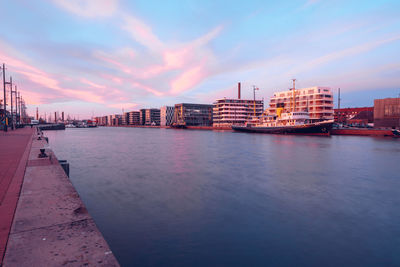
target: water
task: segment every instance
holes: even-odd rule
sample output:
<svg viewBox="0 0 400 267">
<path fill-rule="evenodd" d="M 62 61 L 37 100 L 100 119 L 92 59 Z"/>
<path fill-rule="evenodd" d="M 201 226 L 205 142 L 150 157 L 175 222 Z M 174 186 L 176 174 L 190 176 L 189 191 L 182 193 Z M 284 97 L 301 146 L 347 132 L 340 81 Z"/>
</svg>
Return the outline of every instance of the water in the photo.
<svg viewBox="0 0 400 267">
<path fill-rule="evenodd" d="M 389 138 L 350 137 L 343 136 L 323 137 L 289 136 L 184 130 L 132 128 L 95 128 L 45 132 L 59 159 L 67 159 L 70 163 L 70 178 L 122 266 L 341 266 L 400 266 L 400 140 Z"/>
</svg>

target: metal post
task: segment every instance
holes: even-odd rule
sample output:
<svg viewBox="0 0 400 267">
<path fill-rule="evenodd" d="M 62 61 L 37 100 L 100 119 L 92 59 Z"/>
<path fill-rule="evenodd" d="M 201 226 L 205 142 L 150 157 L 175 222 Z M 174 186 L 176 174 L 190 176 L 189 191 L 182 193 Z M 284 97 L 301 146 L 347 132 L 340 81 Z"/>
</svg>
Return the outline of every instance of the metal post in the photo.
<svg viewBox="0 0 400 267">
<path fill-rule="evenodd" d="M 338 88 L 338 122 L 340 123 L 341 120 L 340 115 L 341 115 L 340 112 L 340 99 L 341 101 L 340 96 L 340 88 Z"/>
<path fill-rule="evenodd" d="M 4 116 L 3 114 L 4 122 L 4 129 L 5 133 L 7 131 L 6 118 L 6 89 L 5 72 L 5 65 L 3 62 L 3 68 L 2 66 L 3 74 L 3 92 L 4 96 L 3 101 L 3 108 Z"/>
<path fill-rule="evenodd" d="M 11 109 L 10 108 L 11 112 L 11 129 L 14 130 L 13 121 L 14 121 L 13 118 L 13 93 L 12 82 L 12 78 L 10 75 L 10 89 Z"/>
<path fill-rule="evenodd" d="M 19 115 L 20 111 L 19 102 L 19 92 L 17 90 L 17 86 L 15 85 L 16 101 L 16 123 L 19 124 L 20 120 Z"/>
</svg>

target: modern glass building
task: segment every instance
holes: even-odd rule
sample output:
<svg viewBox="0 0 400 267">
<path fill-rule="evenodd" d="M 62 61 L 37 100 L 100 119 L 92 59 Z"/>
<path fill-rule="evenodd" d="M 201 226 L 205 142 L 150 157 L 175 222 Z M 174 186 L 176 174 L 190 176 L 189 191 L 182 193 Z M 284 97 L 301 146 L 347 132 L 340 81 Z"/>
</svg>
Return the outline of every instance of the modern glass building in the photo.
<svg viewBox="0 0 400 267">
<path fill-rule="evenodd" d="M 213 120 L 212 113 L 213 105 L 203 104 L 182 103 L 175 105 L 174 114 L 174 118 L 172 124 L 174 126 L 212 126 Z"/>
</svg>

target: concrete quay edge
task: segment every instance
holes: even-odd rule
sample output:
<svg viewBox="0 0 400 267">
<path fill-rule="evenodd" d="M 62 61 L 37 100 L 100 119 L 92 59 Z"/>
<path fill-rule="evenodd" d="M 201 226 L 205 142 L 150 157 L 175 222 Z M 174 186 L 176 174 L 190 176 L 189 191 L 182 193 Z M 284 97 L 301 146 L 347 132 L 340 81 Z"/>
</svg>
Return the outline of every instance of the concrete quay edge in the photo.
<svg viewBox="0 0 400 267">
<path fill-rule="evenodd" d="M 72 184 L 59 163 L 54 153 L 49 149 L 45 140 L 38 140 L 34 133 L 32 139 L 21 190 L 6 248 L 3 267 L 14 266 L 119 266 L 118 262 Z M 46 148 L 47 158 L 38 158 L 41 148 Z"/>
</svg>

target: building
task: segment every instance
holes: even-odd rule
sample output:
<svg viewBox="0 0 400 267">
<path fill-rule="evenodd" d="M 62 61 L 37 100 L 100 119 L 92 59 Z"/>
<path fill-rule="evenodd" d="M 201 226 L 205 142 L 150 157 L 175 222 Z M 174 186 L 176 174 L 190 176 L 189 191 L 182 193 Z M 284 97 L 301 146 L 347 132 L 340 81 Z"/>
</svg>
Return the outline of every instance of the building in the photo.
<svg viewBox="0 0 400 267">
<path fill-rule="evenodd" d="M 160 125 L 160 109 L 148 109 L 147 108 L 146 113 L 145 125 Z"/>
<path fill-rule="evenodd" d="M 285 109 L 283 110 L 292 111 L 294 107 L 294 111 L 303 111 L 308 110 L 310 114 L 310 121 L 332 120 L 334 119 L 333 100 L 333 93 L 329 87 L 321 87 L 318 86 L 314 87 L 299 89 L 295 89 L 295 101 L 293 101 L 293 90 L 283 91 L 279 92 L 275 92 L 273 96 L 270 100 L 269 106 L 268 110 L 270 114 L 276 114 L 277 107 L 282 107 Z"/>
<path fill-rule="evenodd" d="M 360 107 L 358 108 L 348 108 L 334 109 L 334 121 L 340 123 L 347 124 L 351 124 L 366 125 L 369 123 L 373 123 L 373 107 Z"/>
<path fill-rule="evenodd" d="M 170 126 L 172 123 L 174 112 L 174 107 L 170 106 L 164 106 L 160 108 L 160 125 L 163 126 Z"/>
<path fill-rule="evenodd" d="M 173 125 L 180 126 L 212 126 L 213 118 L 212 112 L 213 108 L 213 105 L 203 104 L 182 103 L 180 104 L 176 104 L 174 108 L 174 114 Z"/>
<path fill-rule="evenodd" d="M 125 112 L 122 114 L 121 123 L 123 125 L 128 125 L 129 121 L 129 112 Z"/>
<path fill-rule="evenodd" d="M 101 117 L 95 117 L 95 121 L 97 122 L 97 125 L 102 126 L 108 125 L 107 124 L 107 116 L 103 116 Z"/>
<path fill-rule="evenodd" d="M 262 100 L 257 100 L 231 99 L 219 99 L 214 103 L 213 112 L 213 127 L 225 127 L 230 126 L 234 124 L 243 124 L 254 116 L 258 117 L 258 116 L 262 115 L 264 105 Z"/>
<path fill-rule="evenodd" d="M 115 126 L 122 125 L 122 115 L 118 114 L 113 114 L 115 115 L 108 115 L 107 121 L 107 125 L 110 126 Z"/>
<path fill-rule="evenodd" d="M 139 119 L 140 125 L 160 125 L 160 109 L 156 109 L 152 108 L 154 109 L 141 109 L 139 112 Z"/>
<path fill-rule="evenodd" d="M 128 125 L 139 125 L 140 123 L 140 112 L 138 111 L 131 111 L 129 112 L 128 113 Z"/>
<path fill-rule="evenodd" d="M 387 98 L 383 99 L 374 99 L 374 127 L 396 128 L 400 128 L 400 98 Z"/>
<path fill-rule="evenodd" d="M 241 99 L 241 85 L 239 81 L 238 86 L 238 99 L 229 99 L 225 98 L 216 100 L 214 104 L 213 111 L 213 127 L 229 127 L 235 124 L 244 124 L 248 120 L 255 116 L 257 117 L 263 114 L 264 108 L 264 102 L 261 100 L 247 100 Z"/>
<path fill-rule="evenodd" d="M 141 125 L 145 125 L 146 109 L 140 109 L 139 114 L 139 124 Z"/>
</svg>

